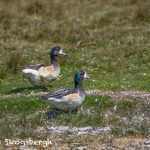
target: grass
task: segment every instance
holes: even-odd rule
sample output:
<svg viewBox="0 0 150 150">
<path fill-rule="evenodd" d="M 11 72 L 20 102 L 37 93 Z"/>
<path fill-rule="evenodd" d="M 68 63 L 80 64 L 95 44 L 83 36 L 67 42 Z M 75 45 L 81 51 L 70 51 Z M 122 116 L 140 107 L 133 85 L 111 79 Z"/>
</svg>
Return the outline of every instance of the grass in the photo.
<svg viewBox="0 0 150 150">
<path fill-rule="evenodd" d="M 44 107 L 44 103 L 37 98 L 27 98 L 21 97 L 19 98 L 13 98 L 6 100 L 8 99 L 2 100 L 1 99 L 1 103 L 0 108 L 2 112 L 6 113 L 15 114 L 21 113 L 23 114 L 31 111 L 35 112 L 34 111 L 38 110 L 38 109 L 43 107 L 44 109 L 43 105 Z"/>
<path fill-rule="evenodd" d="M 88 0 L 90 1 L 81 0 L 77 1 L 73 0 L 60 1 L 54 0 L 49 1 L 45 0 L 19 1 L 20 0 L 11 1 L 11 0 L 0 1 L 0 80 L 0 94 L 10 94 L 40 92 L 40 89 L 32 87 L 20 74 L 20 70 L 27 65 L 39 63 L 45 63 L 49 62 L 49 53 L 47 49 L 59 44 L 67 54 L 67 57 L 60 57 L 61 71 L 61 76 L 59 80 L 49 84 L 49 91 L 53 91 L 60 88 L 73 86 L 73 77 L 75 72 L 80 69 L 84 70 L 91 76 L 91 80 L 86 80 L 84 84 L 85 89 L 94 89 L 120 91 L 129 90 L 150 91 L 150 72 L 149 68 L 150 48 L 150 30 L 149 26 L 150 20 L 150 4 L 149 0 L 141 1 L 143 0 L 108 0 L 110 1 L 102 0 Z M 40 137 L 31 131 L 39 126 L 62 124 L 72 126 L 91 126 L 95 127 L 112 125 L 114 127 L 113 132 L 114 135 L 141 135 L 148 136 L 149 132 L 148 113 L 149 105 L 142 102 L 133 102 L 126 100 L 119 102 L 114 102 L 108 97 L 92 96 L 88 96 L 83 104 L 77 113 L 64 113 L 57 120 L 48 121 L 46 113 L 35 114 L 43 110 L 47 111 L 50 108 L 48 104 L 35 97 L 31 98 L 15 97 L 8 99 L 0 100 L 0 105 L 1 129 L 0 138 L 13 137 L 26 137 L 33 136 L 35 139 Z M 146 120 L 139 119 L 143 113 Z"/>
<path fill-rule="evenodd" d="M 117 136 L 130 135 L 138 135 L 149 136 L 149 123 L 148 119 L 149 115 L 148 108 L 149 110 L 150 105 L 146 104 L 142 102 L 134 102 L 127 100 L 122 101 L 118 102 L 112 101 L 109 97 L 95 96 L 87 96 L 83 104 L 78 110 L 77 112 L 62 112 L 56 119 L 52 119 L 48 120 L 47 112 L 51 110 L 49 106 L 39 98 L 33 97 L 28 98 L 20 97 L 16 98 L 12 98 L 1 100 L 0 111 L 1 109 L 0 120 L 1 130 L 0 134 L 1 140 L 10 137 L 12 138 L 16 136 L 22 138 L 32 137 L 35 138 L 44 138 L 43 135 L 48 136 L 48 133 L 40 136 L 36 131 L 37 128 L 42 126 L 44 127 L 52 125 L 52 126 L 57 125 L 61 125 L 81 127 L 91 126 L 95 127 L 99 127 L 112 126 L 113 128 L 112 133 Z"/>
</svg>

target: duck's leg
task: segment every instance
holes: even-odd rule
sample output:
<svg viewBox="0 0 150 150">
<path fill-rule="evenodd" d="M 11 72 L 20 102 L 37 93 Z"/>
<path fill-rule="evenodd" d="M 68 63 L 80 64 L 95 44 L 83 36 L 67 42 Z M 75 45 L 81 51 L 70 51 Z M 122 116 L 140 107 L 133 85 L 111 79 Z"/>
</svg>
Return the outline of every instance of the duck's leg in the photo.
<svg viewBox="0 0 150 150">
<path fill-rule="evenodd" d="M 47 82 L 51 83 L 57 79 L 58 78 L 55 78 L 50 80 Z M 53 87 L 51 84 L 47 86 L 52 87 Z"/>
<path fill-rule="evenodd" d="M 74 108 L 76 109 L 64 110 L 63 111 L 64 113 L 75 114 L 78 112 L 78 108 Z"/>
<path fill-rule="evenodd" d="M 77 113 L 78 112 L 78 108 L 76 108 L 72 110 L 72 113 Z"/>
<path fill-rule="evenodd" d="M 42 84 L 41 88 L 45 90 L 46 91 L 48 91 L 48 89 L 46 85 L 45 81 L 43 77 L 41 77 Z"/>
</svg>

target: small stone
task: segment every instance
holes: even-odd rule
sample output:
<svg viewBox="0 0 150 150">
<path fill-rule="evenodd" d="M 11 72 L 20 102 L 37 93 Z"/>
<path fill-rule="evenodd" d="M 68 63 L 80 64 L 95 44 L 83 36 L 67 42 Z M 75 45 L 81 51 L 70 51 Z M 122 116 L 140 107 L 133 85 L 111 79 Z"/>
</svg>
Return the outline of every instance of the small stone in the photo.
<svg viewBox="0 0 150 150">
<path fill-rule="evenodd" d="M 87 150 L 87 147 L 83 146 L 78 146 L 80 147 L 76 147 L 71 150 Z"/>
</svg>

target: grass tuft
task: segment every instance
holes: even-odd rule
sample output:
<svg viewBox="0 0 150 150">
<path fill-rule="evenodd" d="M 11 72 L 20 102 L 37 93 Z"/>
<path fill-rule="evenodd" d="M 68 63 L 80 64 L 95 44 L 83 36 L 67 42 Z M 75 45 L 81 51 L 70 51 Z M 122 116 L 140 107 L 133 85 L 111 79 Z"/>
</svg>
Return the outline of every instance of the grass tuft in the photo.
<svg viewBox="0 0 150 150">
<path fill-rule="evenodd" d="M 11 53 L 11 54 L 8 60 L 5 65 L 2 66 L 0 70 L 0 79 L 8 78 L 6 77 L 9 75 L 18 74 L 23 66 L 25 66 L 26 62 L 26 59 L 18 52 L 16 53 Z"/>
<path fill-rule="evenodd" d="M 36 0 L 33 1 L 28 3 L 25 8 L 26 12 L 30 15 L 36 14 L 42 11 L 43 11 L 44 7 L 44 3 L 43 5 L 42 1 Z"/>
</svg>

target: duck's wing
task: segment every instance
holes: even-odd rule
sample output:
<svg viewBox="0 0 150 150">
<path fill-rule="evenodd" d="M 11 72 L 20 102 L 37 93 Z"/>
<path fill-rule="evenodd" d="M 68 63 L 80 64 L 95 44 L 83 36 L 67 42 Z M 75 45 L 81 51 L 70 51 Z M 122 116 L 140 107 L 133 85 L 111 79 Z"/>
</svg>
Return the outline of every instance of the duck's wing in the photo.
<svg viewBox="0 0 150 150">
<path fill-rule="evenodd" d="M 36 65 L 31 65 L 24 68 L 27 69 L 31 69 L 38 70 L 42 67 L 45 67 L 47 65 L 43 64 L 34 64 Z"/>
<path fill-rule="evenodd" d="M 69 88 L 67 89 L 61 89 L 55 92 L 47 94 L 42 95 L 42 98 L 46 99 L 46 100 L 50 98 L 62 99 L 60 98 L 67 96 L 71 94 L 77 93 L 77 90 L 74 88 Z"/>
<path fill-rule="evenodd" d="M 44 66 L 44 64 L 37 64 L 35 65 L 31 65 L 26 67 L 22 69 L 22 74 L 27 77 L 29 76 L 29 77 L 33 75 L 35 76 L 39 76 L 38 69 Z"/>
<path fill-rule="evenodd" d="M 31 65 L 22 70 L 23 74 L 24 74 L 28 75 L 26 74 L 33 75 L 38 75 L 42 77 L 46 77 L 50 74 L 52 74 L 55 70 L 54 66 L 49 64 L 38 64 L 34 65 Z"/>
</svg>

